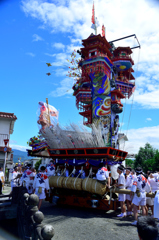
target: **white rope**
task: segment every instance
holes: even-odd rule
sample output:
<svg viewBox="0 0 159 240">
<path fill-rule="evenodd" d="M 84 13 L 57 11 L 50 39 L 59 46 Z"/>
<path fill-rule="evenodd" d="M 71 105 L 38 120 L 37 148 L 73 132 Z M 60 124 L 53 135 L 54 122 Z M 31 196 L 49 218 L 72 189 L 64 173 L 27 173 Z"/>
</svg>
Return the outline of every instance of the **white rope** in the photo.
<svg viewBox="0 0 159 240">
<path fill-rule="evenodd" d="M 96 194 L 96 190 L 97 182 L 96 180 L 95 187 L 95 192 Z"/>
<path fill-rule="evenodd" d="M 133 93 L 132 101 L 131 106 L 129 117 L 127 129 L 126 133 L 126 137 L 127 137 L 129 125 L 131 116 L 132 108 L 134 100 L 135 93 Z M 140 48 L 139 50 L 138 59 L 136 73 L 135 79 L 137 79 L 138 69 L 140 54 Z M 125 148 L 125 141 L 124 144 L 124 148 L 123 151 Z"/>
<path fill-rule="evenodd" d="M 72 174 L 74 172 L 75 166 L 71 173 L 67 178 L 65 182 L 65 187 L 67 187 L 66 184 L 69 178 Z"/>
<path fill-rule="evenodd" d="M 89 174 L 85 182 L 85 191 L 86 189 L 86 185 L 89 177 L 92 173 L 92 168 L 91 166 Z"/>
<path fill-rule="evenodd" d="M 57 179 L 57 188 L 58 186 L 58 182 L 60 177 L 61 177 L 60 175 Z"/>
<path fill-rule="evenodd" d="M 57 166 L 57 168 L 55 172 L 55 175 L 59 170 L 59 166 Z"/>
<path fill-rule="evenodd" d="M 127 98 L 125 98 L 125 103 L 123 109 L 122 121 L 121 123 L 120 130 L 120 134 L 122 129 L 124 118 L 125 112 L 127 100 Z M 131 72 L 130 70 L 128 80 L 128 88 L 129 86 L 130 80 Z M 132 60 L 134 55 L 134 50 L 132 54 Z M 133 46 L 135 43 L 135 36 L 134 39 L 134 43 Z"/>
<path fill-rule="evenodd" d="M 77 179 L 80 175 L 81 174 L 83 173 L 83 167 L 82 165 L 81 169 L 80 173 L 79 173 L 74 182 L 74 190 L 75 188 L 75 184 Z"/>
</svg>

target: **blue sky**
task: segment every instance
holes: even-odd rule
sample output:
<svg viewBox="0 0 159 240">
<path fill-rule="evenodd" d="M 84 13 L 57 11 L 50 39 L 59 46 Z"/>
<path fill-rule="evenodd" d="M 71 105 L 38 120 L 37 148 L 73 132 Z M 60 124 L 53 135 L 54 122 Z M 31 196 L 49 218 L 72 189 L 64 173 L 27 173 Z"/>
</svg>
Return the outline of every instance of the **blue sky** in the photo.
<svg viewBox="0 0 159 240">
<path fill-rule="evenodd" d="M 69 57 L 73 50 L 81 48 L 81 40 L 87 38 L 93 31 L 91 27 L 92 1 L 88 0 L 55 0 L 50 1 L 36 0 L 8 0 L 0 2 L 0 27 L 1 31 L 0 44 L 1 48 L 0 61 L 1 66 L 0 71 L 1 80 L 0 111 L 14 113 L 18 118 L 15 124 L 14 132 L 11 136 L 10 145 L 14 148 L 22 150 L 26 149 L 28 139 L 38 133 L 37 118 L 36 114 L 38 107 L 38 101 L 44 101 L 48 97 L 49 103 L 59 110 L 59 121 L 63 126 L 72 122 L 78 123 L 83 121 L 75 106 L 75 97 L 72 96 L 71 87 L 72 89 L 73 79 L 66 77 L 67 71 L 65 66 Z M 147 141 L 155 148 L 159 148 L 159 123 L 158 119 L 159 103 L 159 28 L 159 17 L 158 13 L 159 9 L 159 5 L 157 1 L 140 0 L 141 1 L 127 0 L 95 0 L 95 13 L 98 18 L 100 25 L 97 32 L 101 34 L 101 27 L 103 23 L 106 28 L 106 37 L 108 41 L 136 33 L 141 45 L 141 50 L 136 49 L 132 56 L 135 62 L 134 71 L 134 75 L 136 78 L 136 90 L 133 97 L 123 102 L 125 107 L 124 116 L 120 113 L 121 131 L 127 134 L 129 140 L 124 147 L 130 153 L 137 152 L 139 147 L 144 146 Z M 114 46 L 133 46 L 134 40 L 117 42 Z M 50 62 L 53 66 L 49 69 L 45 62 Z M 51 72 L 51 76 L 45 75 L 49 71 Z"/>
</svg>

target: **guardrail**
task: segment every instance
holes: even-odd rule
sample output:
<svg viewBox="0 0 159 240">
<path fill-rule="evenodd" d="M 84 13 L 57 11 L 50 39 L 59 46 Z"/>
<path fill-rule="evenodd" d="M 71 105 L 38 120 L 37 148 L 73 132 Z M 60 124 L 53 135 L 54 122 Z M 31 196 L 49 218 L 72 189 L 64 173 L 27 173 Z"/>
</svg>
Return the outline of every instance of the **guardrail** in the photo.
<svg viewBox="0 0 159 240">
<path fill-rule="evenodd" d="M 39 199 L 37 195 L 33 194 L 29 195 L 25 187 L 14 187 L 13 190 L 12 195 L 4 195 L 0 196 L 0 203 L 4 205 L 1 207 L 0 216 L 1 220 L 6 219 L 17 219 L 18 231 L 19 239 L 26 240 L 50 240 L 53 238 L 54 234 L 54 229 L 51 225 L 47 225 L 43 224 L 44 216 L 42 212 L 38 210 L 38 205 Z M 5 199 L 9 197 L 11 198 L 9 199 Z"/>
</svg>

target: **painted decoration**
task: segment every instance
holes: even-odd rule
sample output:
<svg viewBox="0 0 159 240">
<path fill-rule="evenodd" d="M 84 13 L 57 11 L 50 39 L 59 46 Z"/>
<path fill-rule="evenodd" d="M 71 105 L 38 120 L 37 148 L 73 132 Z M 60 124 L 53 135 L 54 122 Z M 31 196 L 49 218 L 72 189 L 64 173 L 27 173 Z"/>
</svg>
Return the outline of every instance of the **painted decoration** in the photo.
<svg viewBox="0 0 159 240">
<path fill-rule="evenodd" d="M 58 121 L 58 117 L 59 113 L 56 108 L 50 105 L 43 102 L 39 102 L 39 106 L 37 114 L 38 116 L 38 120 L 37 122 L 40 128 L 45 129 L 45 127 L 50 126 L 48 127 L 53 127 L 57 125 Z"/>
<path fill-rule="evenodd" d="M 102 94 L 104 95 L 108 95 L 110 92 L 110 81 L 107 75 L 103 73 L 99 73 L 95 74 L 96 73 L 90 75 L 92 82 L 92 90 L 93 94 L 98 95 Z"/>
<path fill-rule="evenodd" d="M 116 67 L 117 71 L 119 72 L 120 71 L 124 71 L 130 69 L 132 67 L 132 63 L 130 61 L 126 60 L 117 60 L 119 61 L 115 61 L 113 62 L 115 67 Z"/>
<path fill-rule="evenodd" d="M 111 97 L 109 96 L 106 97 L 102 95 L 98 96 L 94 96 L 93 100 L 92 113 L 93 114 L 92 117 L 94 118 L 104 116 L 111 114 Z"/>
</svg>

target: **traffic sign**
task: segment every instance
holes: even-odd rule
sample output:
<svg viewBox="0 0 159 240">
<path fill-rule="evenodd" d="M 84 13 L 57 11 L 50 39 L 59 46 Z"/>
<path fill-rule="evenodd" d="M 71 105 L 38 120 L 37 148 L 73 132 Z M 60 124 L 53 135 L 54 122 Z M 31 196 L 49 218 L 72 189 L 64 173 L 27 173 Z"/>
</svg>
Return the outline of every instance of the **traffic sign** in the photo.
<svg viewBox="0 0 159 240">
<path fill-rule="evenodd" d="M 7 152 L 7 147 L 4 147 L 4 152 Z"/>
</svg>

